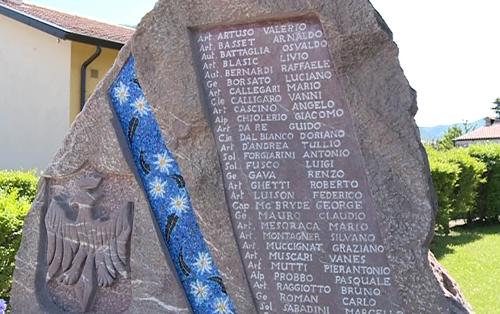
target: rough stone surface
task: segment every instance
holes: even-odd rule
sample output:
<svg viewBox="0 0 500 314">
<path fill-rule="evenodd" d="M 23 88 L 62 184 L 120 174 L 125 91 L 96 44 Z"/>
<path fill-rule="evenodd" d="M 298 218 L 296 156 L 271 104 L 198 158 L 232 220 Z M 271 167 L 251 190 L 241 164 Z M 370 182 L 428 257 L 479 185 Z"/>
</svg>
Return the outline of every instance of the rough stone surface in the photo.
<svg viewBox="0 0 500 314">
<path fill-rule="evenodd" d="M 97 292 L 93 313 L 112 312 L 110 303 L 125 297 L 128 303 L 124 313 L 188 313 L 189 308 L 168 256 L 156 232 L 148 203 L 126 157 L 128 153 L 119 146 L 119 135 L 106 92 L 131 52 L 136 57 L 138 78 L 162 128 L 163 135 L 178 161 L 189 189 L 200 226 L 239 313 L 257 313 L 244 273 L 223 195 L 221 171 L 213 137 L 203 113 L 190 41 L 188 27 L 218 23 L 229 23 L 241 20 L 291 12 L 317 12 L 329 42 L 330 52 L 336 65 L 354 122 L 354 126 L 365 161 L 371 194 L 378 208 L 377 216 L 390 267 L 406 313 L 468 313 L 467 306 L 447 296 L 434 275 L 428 260 L 428 246 L 432 238 L 436 205 L 426 156 L 421 144 L 413 116 L 417 112 L 415 91 L 409 86 L 397 59 L 398 51 L 387 26 L 367 0 L 276 0 L 200 1 L 190 0 L 174 1 L 160 0 L 153 11 L 144 17 L 131 41 L 122 49 L 116 62 L 74 123 L 61 148 L 45 172 L 40 182 L 38 195 L 26 220 L 21 248 L 17 256 L 12 296 L 14 313 L 57 313 L 72 296 L 53 302 L 45 283 L 46 266 L 45 255 L 46 251 L 44 217 L 55 186 L 74 180 L 89 171 L 97 171 L 105 176 L 109 183 L 110 207 L 117 208 L 125 202 L 135 202 L 130 254 L 130 280 L 122 282 L 114 292 Z M 106 293 L 117 294 L 107 298 Z M 118 311 L 124 308 L 114 307 Z"/>
<path fill-rule="evenodd" d="M 459 313 L 463 312 L 464 308 L 472 313 L 472 307 L 465 299 L 461 292 L 457 283 L 439 263 L 436 259 L 432 252 L 429 251 L 429 262 L 435 276 L 438 280 L 441 287 L 445 294 L 445 297 L 451 302 L 450 309 L 451 313 Z"/>
</svg>

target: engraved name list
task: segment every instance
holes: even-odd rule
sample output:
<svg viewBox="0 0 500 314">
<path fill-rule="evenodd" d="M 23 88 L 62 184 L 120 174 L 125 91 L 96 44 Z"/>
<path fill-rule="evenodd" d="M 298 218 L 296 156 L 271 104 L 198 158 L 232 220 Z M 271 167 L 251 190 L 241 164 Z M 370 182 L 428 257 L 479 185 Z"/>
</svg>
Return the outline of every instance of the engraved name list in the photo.
<svg viewBox="0 0 500 314">
<path fill-rule="evenodd" d="M 374 203 L 370 196 L 362 155 L 354 132 L 352 119 L 336 76 L 325 35 L 318 18 L 307 16 L 226 26 L 201 27 L 192 30 L 192 40 L 207 112 L 215 138 L 222 168 L 226 197 L 241 255 L 257 308 L 260 313 L 297 313 L 402 314 L 377 224 Z"/>
</svg>

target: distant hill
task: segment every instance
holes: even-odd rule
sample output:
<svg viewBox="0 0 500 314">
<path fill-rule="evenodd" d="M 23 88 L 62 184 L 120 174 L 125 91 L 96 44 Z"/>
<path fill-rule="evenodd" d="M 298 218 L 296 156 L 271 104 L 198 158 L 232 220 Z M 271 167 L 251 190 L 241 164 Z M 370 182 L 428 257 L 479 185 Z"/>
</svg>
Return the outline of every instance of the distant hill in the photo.
<svg viewBox="0 0 500 314">
<path fill-rule="evenodd" d="M 422 141 L 427 142 L 437 140 L 441 138 L 446 132 L 449 128 L 455 125 L 460 126 L 458 127 L 463 127 L 463 123 L 455 123 L 457 124 L 445 125 L 441 125 L 430 127 L 419 127 L 421 139 Z M 484 119 L 482 119 L 472 122 L 470 122 L 470 124 L 474 129 L 485 126 L 485 122 Z"/>
</svg>

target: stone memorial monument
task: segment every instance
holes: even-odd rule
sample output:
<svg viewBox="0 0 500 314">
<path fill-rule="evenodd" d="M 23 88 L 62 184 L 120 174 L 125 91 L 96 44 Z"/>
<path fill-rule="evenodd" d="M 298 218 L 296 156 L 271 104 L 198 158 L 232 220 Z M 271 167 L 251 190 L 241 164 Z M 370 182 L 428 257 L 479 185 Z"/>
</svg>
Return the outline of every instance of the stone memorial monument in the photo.
<svg viewBox="0 0 500 314">
<path fill-rule="evenodd" d="M 13 313 L 304 313 L 351 314 L 471 313 L 457 286 L 427 251 L 433 234 L 436 203 L 427 162 L 413 117 L 416 111 L 416 92 L 410 87 L 397 60 L 398 51 L 388 27 L 368 0 L 294 0 L 174 1 L 160 0 L 138 27 L 135 34 L 74 123 L 64 143 L 40 181 L 38 195 L 26 221 L 21 248 L 17 256 L 12 296 Z"/>
</svg>

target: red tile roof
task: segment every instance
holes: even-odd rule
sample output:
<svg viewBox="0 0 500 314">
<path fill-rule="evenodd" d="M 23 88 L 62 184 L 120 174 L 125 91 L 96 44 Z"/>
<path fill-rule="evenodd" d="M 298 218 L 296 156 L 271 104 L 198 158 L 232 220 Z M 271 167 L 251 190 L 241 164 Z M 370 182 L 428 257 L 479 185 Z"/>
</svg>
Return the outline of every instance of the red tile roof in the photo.
<svg viewBox="0 0 500 314">
<path fill-rule="evenodd" d="M 500 139 L 500 122 L 497 122 L 490 126 L 486 126 L 475 130 L 461 136 L 455 139 L 455 141 L 475 140 L 486 139 Z"/>
<path fill-rule="evenodd" d="M 0 5 L 14 10 L 27 16 L 58 27 L 68 32 L 122 44 L 126 43 L 130 39 L 134 32 L 134 29 L 128 27 L 115 25 L 93 20 L 75 15 L 61 12 L 18 1 L 4 0 L 0 0 Z"/>
</svg>

